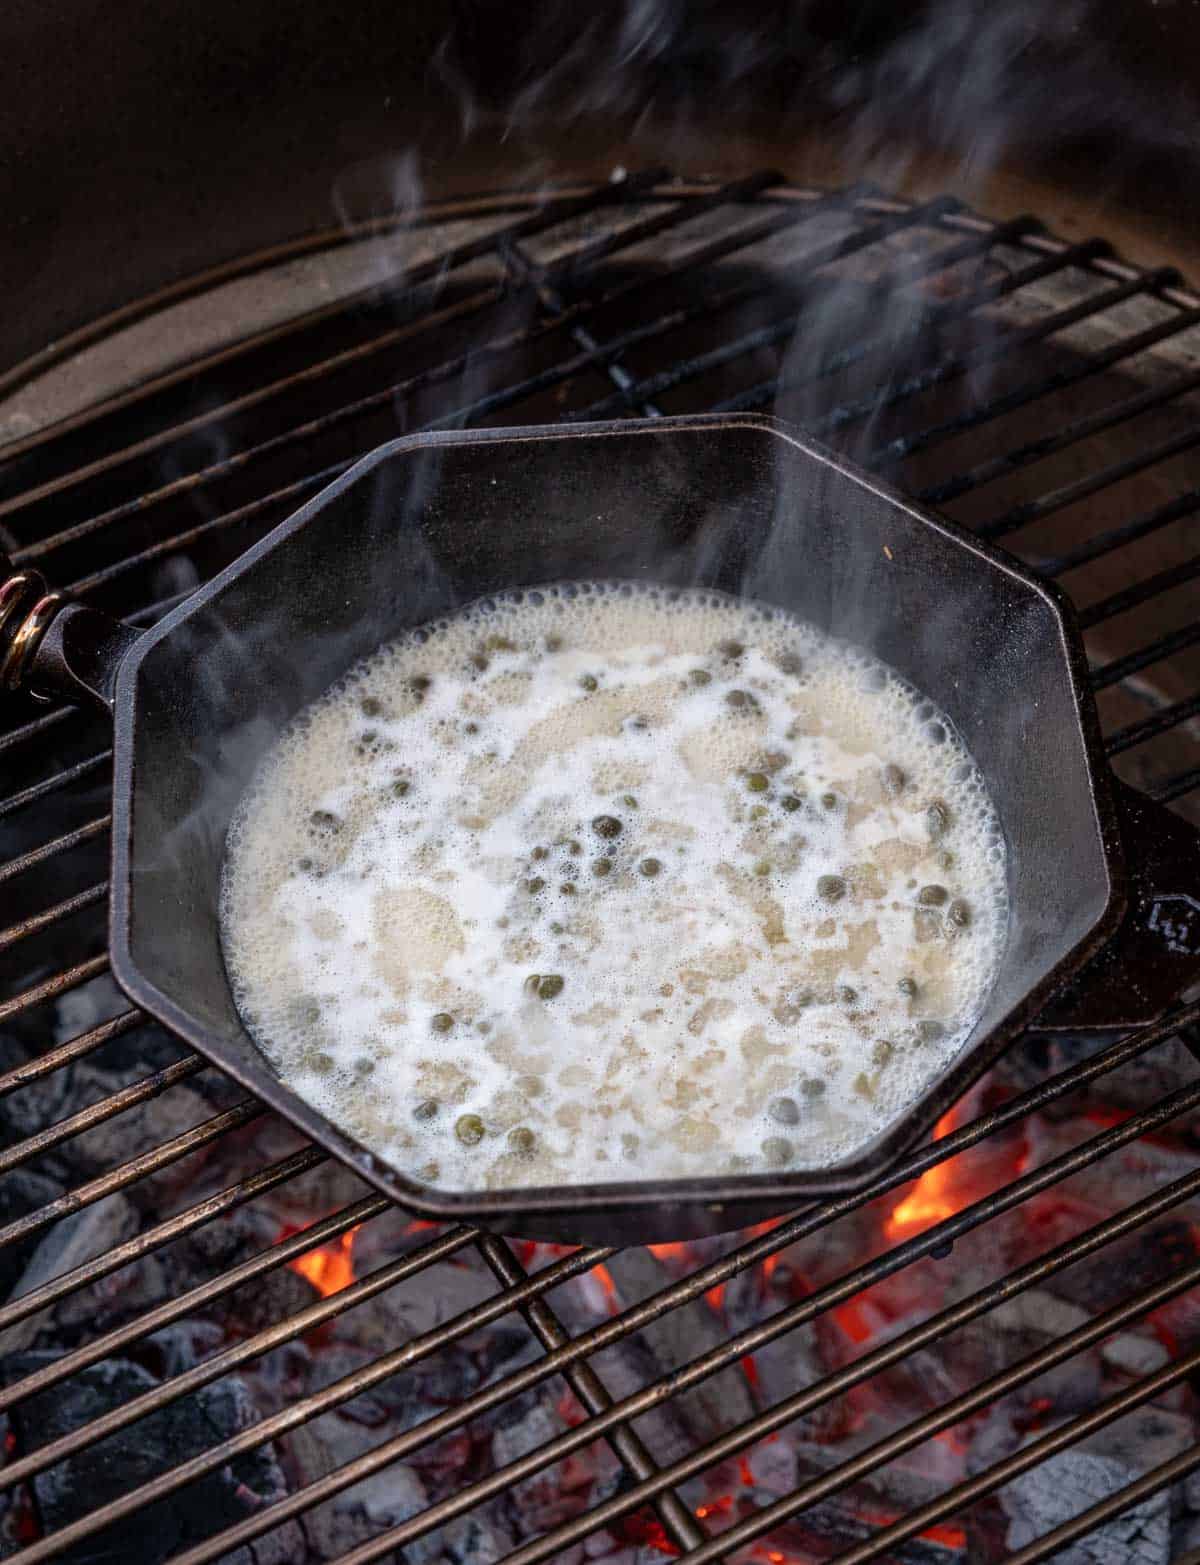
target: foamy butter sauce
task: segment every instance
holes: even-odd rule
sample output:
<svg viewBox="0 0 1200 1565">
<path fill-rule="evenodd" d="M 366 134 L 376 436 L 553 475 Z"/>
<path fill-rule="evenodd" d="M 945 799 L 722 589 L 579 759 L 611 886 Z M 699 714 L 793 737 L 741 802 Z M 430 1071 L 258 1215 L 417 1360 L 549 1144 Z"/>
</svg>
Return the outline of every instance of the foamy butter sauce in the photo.
<svg viewBox="0 0 1200 1565">
<path fill-rule="evenodd" d="M 953 1057 L 980 1013 L 1004 944 L 1007 916 L 1004 838 L 982 777 L 946 716 L 887 667 L 776 610 L 714 594 L 598 582 L 512 594 L 427 626 L 366 660 L 292 723 L 260 770 L 231 825 L 222 896 L 223 945 L 236 1000 L 250 1032 L 296 1092 L 400 1169 L 450 1190 L 827 1166 L 863 1145 Z"/>
</svg>

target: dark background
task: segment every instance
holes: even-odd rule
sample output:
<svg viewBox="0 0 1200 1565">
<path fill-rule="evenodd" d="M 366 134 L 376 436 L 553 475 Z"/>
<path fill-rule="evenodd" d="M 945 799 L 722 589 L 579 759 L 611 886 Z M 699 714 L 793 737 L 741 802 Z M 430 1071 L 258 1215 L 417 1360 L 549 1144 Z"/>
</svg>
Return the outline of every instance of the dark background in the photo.
<svg viewBox="0 0 1200 1565">
<path fill-rule="evenodd" d="M 505 0 L 440 5 L 320 0 L 9 0 L 0 10 L 0 272 L 0 368 L 69 330 L 154 288 L 257 247 L 354 218 L 385 214 L 412 198 L 534 184 L 664 161 L 683 174 L 732 173 L 771 164 L 797 179 L 825 184 L 867 174 L 915 195 L 948 188 L 998 216 L 1031 205 L 1067 230 L 1086 225 L 1113 235 L 1137 260 L 1191 259 L 1197 194 L 1200 63 L 1196 6 L 1139 0 L 1079 10 L 1053 3 L 722 3 L 628 0 L 621 4 L 519 6 Z"/>
</svg>

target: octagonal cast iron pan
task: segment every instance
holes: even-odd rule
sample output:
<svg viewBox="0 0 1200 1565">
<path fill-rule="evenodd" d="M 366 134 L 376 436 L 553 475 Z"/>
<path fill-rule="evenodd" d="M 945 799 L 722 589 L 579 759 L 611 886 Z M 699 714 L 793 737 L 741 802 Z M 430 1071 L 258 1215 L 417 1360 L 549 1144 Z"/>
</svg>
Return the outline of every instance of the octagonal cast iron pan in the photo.
<svg viewBox="0 0 1200 1565">
<path fill-rule="evenodd" d="M 1009 559 L 766 417 L 712 416 L 412 435 L 375 450 L 144 634 L 48 590 L 35 572 L 12 573 L 0 588 L 0 680 L 9 688 L 100 702 L 116 722 L 110 930 L 113 975 L 132 1000 L 401 1205 L 423 1216 L 555 1240 L 626 1244 L 718 1233 L 788 1210 L 814 1196 L 854 1190 L 878 1175 L 934 1123 L 1027 1024 L 1123 1028 L 1156 1018 L 1200 972 L 1200 840 L 1188 824 L 1110 778 L 1100 743 L 1081 644 L 1065 597 Z M 972 1036 L 942 1074 L 854 1160 L 819 1170 L 475 1193 L 442 1192 L 410 1181 L 309 1106 L 281 1081 L 245 1031 L 230 995 L 218 934 L 218 888 L 228 820 L 256 766 L 291 717 L 361 658 L 411 627 L 502 590 L 591 577 L 706 586 L 778 606 L 872 652 L 899 671 L 950 715 L 987 778 L 1007 836 L 1011 926 L 999 973 Z"/>
</svg>

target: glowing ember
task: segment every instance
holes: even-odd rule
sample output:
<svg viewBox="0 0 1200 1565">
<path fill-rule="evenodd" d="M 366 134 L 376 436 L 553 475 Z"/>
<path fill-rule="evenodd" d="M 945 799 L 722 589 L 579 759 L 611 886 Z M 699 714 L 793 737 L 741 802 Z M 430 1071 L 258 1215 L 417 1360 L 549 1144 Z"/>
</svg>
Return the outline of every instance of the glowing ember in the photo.
<svg viewBox="0 0 1200 1565">
<path fill-rule="evenodd" d="M 725 1513 L 732 1509 L 734 1502 L 732 1495 L 722 1495 L 711 1501 L 697 1506 L 695 1512 L 698 1518 L 703 1519 L 713 1515 L 717 1515 Z"/>
<path fill-rule="evenodd" d="M 352 1253 L 354 1239 L 360 1225 L 355 1225 L 332 1242 L 294 1258 L 287 1263 L 291 1269 L 307 1279 L 322 1296 L 329 1296 L 349 1286 L 354 1280 Z"/>
<path fill-rule="evenodd" d="M 966 1202 L 955 1198 L 953 1187 L 955 1158 L 930 1167 L 917 1181 L 906 1197 L 895 1207 L 885 1224 L 885 1236 L 892 1241 L 898 1241 L 912 1236 L 951 1216 Z M 938 1140 L 947 1135 L 956 1126 L 956 1111 L 953 1107 L 936 1124 L 933 1140 Z"/>
</svg>

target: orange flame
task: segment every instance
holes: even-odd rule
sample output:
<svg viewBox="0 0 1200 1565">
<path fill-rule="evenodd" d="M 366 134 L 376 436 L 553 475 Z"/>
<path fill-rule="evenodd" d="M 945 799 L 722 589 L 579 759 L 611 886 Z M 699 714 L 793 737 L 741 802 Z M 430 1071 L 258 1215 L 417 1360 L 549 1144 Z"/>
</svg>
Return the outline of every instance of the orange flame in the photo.
<svg viewBox="0 0 1200 1565">
<path fill-rule="evenodd" d="M 328 1296 L 349 1286 L 354 1280 L 352 1253 L 354 1239 L 360 1225 L 355 1225 L 329 1244 L 307 1252 L 289 1261 L 287 1266 L 307 1279 L 322 1296 Z"/>
<path fill-rule="evenodd" d="M 918 1179 L 908 1194 L 893 1210 L 885 1224 L 885 1233 L 888 1240 L 896 1241 L 909 1237 L 953 1215 L 964 1202 L 956 1200 L 953 1191 L 953 1165 L 956 1159 L 949 1159 L 930 1168 Z M 936 1124 L 933 1140 L 941 1139 L 956 1127 L 956 1112 L 953 1107 Z"/>
</svg>

